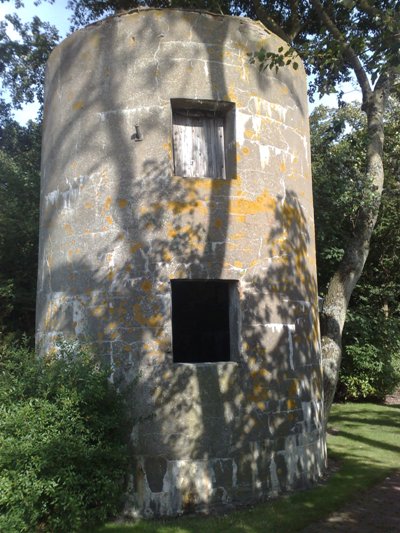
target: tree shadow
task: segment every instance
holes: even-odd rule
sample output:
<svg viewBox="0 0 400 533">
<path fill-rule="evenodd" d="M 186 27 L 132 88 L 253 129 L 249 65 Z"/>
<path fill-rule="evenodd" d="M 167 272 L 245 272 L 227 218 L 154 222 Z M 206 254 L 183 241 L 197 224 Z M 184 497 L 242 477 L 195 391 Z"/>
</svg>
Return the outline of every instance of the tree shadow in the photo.
<svg viewBox="0 0 400 533">
<path fill-rule="evenodd" d="M 131 405 L 139 421 L 131 431 L 132 458 L 126 508 L 128 514 L 139 508 L 146 515 L 170 514 L 233 501 L 246 501 L 309 484 L 320 476 L 325 459 L 316 283 L 306 117 L 300 86 L 305 80 L 293 81 L 287 73 L 265 76 L 247 63 L 247 50 L 261 38 L 276 46 L 264 29 L 251 30 L 243 20 L 201 13 L 154 10 L 150 22 L 146 11 L 100 22 L 74 34 L 53 52 L 48 77 L 44 132 L 39 289 L 38 294 L 38 342 L 45 351 L 60 334 L 80 337 L 109 359 L 114 383 L 122 388 L 136 382 Z M 241 344 L 239 360 L 209 364 L 179 364 L 173 362 L 171 326 L 171 279 L 231 279 L 239 282 Z M 231 180 L 183 179 L 173 175 L 172 136 L 170 97 L 235 101 L 237 117 L 237 162 L 241 174 Z M 252 94 L 249 89 L 270 87 L 270 98 Z M 135 143 L 135 124 L 139 125 L 144 139 Z M 296 104 L 284 109 L 282 92 Z"/>
</svg>

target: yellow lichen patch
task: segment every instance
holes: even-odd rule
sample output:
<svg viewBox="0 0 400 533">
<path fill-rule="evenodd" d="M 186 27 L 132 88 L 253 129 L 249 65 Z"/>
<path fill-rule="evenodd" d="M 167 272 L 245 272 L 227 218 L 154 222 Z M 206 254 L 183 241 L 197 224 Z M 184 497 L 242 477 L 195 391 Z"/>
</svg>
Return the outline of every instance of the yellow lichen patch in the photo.
<svg viewBox="0 0 400 533">
<path fill-rule="evenodd" d="M 106 308 L 103 306 L 98 306 L 91 310 L 93 316 L 94 316 L 98 318 L 103 317 L 106 312 Z"/>
<path fill-rule="evenodd" d="M 234 102 L 237 104 L 239 104 L 236 97 L 235 88 L 233 87 L 229 87 L 226 93 L 226 97 L 224 99 L 228 100 L 226 101 Z"/>
<path fill-rule="evenodd" d="M 249 156 L 250 150 L 248 147 L 243 147 L 241 151 L 242 151 L 242 154 L 247 156 L 248 154 Z"/>
<path fill-rule="evenodd" d="M 293 410 L 296 406 L 296 402 L 294 400 L 290 399 L 288 400 L 287 401 L 287 409 L 289 410 Z"/>
<path fill-rule="evenodd" d="M 73 103 L 72 108 L 75 112 L 76 111 L 83 109 L 84 105 L 84 101 L 80 100 L 77 101 Z"/>
<path fill-rule="evenodd" d="M 238 164 L 241 160 L 241 158 L 239 154 L 237 154 L 236 157 L 236 161 Z"/>
<path fill-rule="evenodd" d="M 157 327 L 161 325 L 163 318 L 161 314 L 155 314 L 148 317 L 144 317 L 140 304 L 135 304 L 133 307 L 133 312 L 135 321 L 139 323 L 140 325 L 144 326 L 153 327 Z"/>
<path fill-rule="evenodd" d="M 160 352 L 166 352 L 170 347 L 170 343 L 166 338 L 156 341 Z"/>
<path fill-rule="evenodd" d="M 114 278 L 115 273 L 114 272 L 111 268 L 110 270 L 107 274 L 107 277 L 108 281 L 112 281 Z"/>
<path fill-rule="evenodd" d="M 69 235 L 72 235 L 73 233 L 73 229 L 71 225 L 67 223 L 65 225 L 64 223 L 64 228 L 65 232 Z"/>
<path fill-rule="evenodd" d="M 113 321 L 108 324 L 107 325 L 104 329 L 104 332 L 107 334 L 109 334 L 114 331 L 118 328 L 118 323 Z"/>
<path fill-rule="evenodd" d="M 152 282 L 149 280 L 144 280 L 141 284 L 141 288 L 145 291 L 147 292 L 151 290 L 152 286 Z"/>
<path fill-rule="evenodd" d="M 173 212 L 173 214 L 177 215 L 178 214 L 182 214 L 185 212 L 191 211 L 191 210 L 199 205 L 197 201 L 193 203 L 189 202 L 170 201 L 167 205 L 169 210 Z"/>
<path fill-rule="evenodd" d="M 112 216 L 110 215 L 109 215 L 105 217 L 106 222 L 110 225 L 112 225 L 114 221 L 113 220 Z"/>
<path fill-rule="evenodd" d="M 234 260 L 234 267 L 237 268 L 243 268 L 243 263 L 240 261 L 236 260 L 235 262 Z"/>
<path fill-rule="evenodd" d="M 237 232 L 239 233 L 232 234 L 230 237 L 231 240 L 239 240 L 245 237 L 245 234 L 243 233 Z"/>
<path fill-rule="evenodd" d="M 104 210 L 107 211 L 110 209 L 112 204 L 112 200 L 111 196 L 107 196 L 104 203 Z"/>
<path fill-rule="evenodd" d="M 169 251 L 165 250 L 163 252 L 163 260 L 166 262 L 170 262 L 172 259 L 172 255 Z"/>
<path fill-rule="evenodd" d="M 172 151 L 172 143 L 170 142 L 168 142 L 163 144 L 163 150 L 167 152 L 168 156 L 168 157 L 171 161 L 173 156 Z"/>
<path fill-rule="evenodd" d="M 267 379 L 270 375 L 270 374 L 265 368 L 261 368 L 257 370 L 251 372 L 251 376 L 254 378 L 258 378 Z"/>
<path fill-rule="evenodd" d="M 280 170 L 281 172 L 285 172 L 286 170 L 286 165 L 283 161 L 280 165 Z"/>
<path fill-rule="evenodd" d="M 172 239 L 176 237 L 180 232 L 180 230 L 176 228 L 172 225 L 170 224 L 168 229 L 167 232 L 168 237 Z"/>
<path fill-rule="evenodd" d="M 258 139 L 258 136 L 254 130 L 249 129 L 245 129 L 244 132 L 245 139 L 246 138 L 250 140 L 254 140 Z"/>
<path fill-rule="evenodd" d="M 253 215 L 273 210 L 276 208 L 276 199 L 271 196 L 267 190 L 262 193 L 253 200 L 241 198 L 237 199 L 233 199 L 231 203 L 231 213 L 239 215 Z"/>
<path fill-rule="evenodd" d="M 125 199 L 121 198 L 122 199 L 118 199 L 118 204 L 119 208 L 123 209 L 127 207 L 128 203 L 129 202 Z"/>
<path fill-rule="evenodd" d="M 298 395 L 298 384 L 297 380 L 293 380 L 289 387 L 288 392 L 289 396 L 293 397 Z"/>
<path fill-rule="evenodd" d="M 190 225 L 187 225 L 183 227 L 175 227 L 171 224 L 170 224 L 167 231 L 168 236 L 173 239 L 179 236 L 186 241 L 190 248 L 198 250 L 202 250 L 202 245 L 200 237 L 195 233 Z"/>
<path fill-rule="evenodd" d="M 260 384 L 256 384 L 253 388 L 253 392 L 248 395 L 248 400 L 254 402 L 265 401 L 269 399 L 269 394 L 268 390 L 261 385 Z"/>
<path fill-rule="evenodd" d="M 84 208 L 87 209 L 92 209 L 94 207 L 94 203 L 92 201 L 88 201 L 84 203 Z"/>
<path fill-rule="evenodd" d="M 260 402 L 262 401 L 256 403 L 258 409 L 263 410 L 267 409 L 266 408 L 266 405 L 268 405 L 264 402 Z"/>
<path fill-rule="evenodd" d="M 130 253 L 137 253 L 135 252 L 142 248 L 142 243 L 135 243 L 130 245 Z"/>
</svg>

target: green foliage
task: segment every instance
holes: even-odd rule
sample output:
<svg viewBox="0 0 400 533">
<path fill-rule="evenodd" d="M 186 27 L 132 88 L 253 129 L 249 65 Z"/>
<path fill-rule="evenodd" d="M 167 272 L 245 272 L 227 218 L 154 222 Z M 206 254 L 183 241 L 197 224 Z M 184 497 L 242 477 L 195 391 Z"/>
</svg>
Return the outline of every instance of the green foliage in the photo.
<svg viewBox="0 0 400 533">
<path fill-rule="evenodd" d="M 344 360 L 339 377 L 339 383 L 336 398 L 344 400 L 358 400 L 373 399 L 382 401 L 386 395 L 392 393 L 400 382 L 400 342 L 398 337 L 393 342 L 394 346 L 390 346 L 390 351 L 386 352 L 378 343 L 375 338 L 375 345 L 366 343 L 361 344 L 351 344 L 346 347 Z"/>
<path fill-rule="evenodd" d="M 29 334 L 33 334 L 34 322 L 38 246 L 40 163 L 41 129 L 39 124 L 30 121 L 27 126 L 21 126 L 11 118 L 8 107 L 0 102 L 1 119 L 0 124 L 0 298 L 0 331 L 23 331 Z"/>
<path fill-rule="evenodd" d="M 359 400 L 372 399 L 382 401 L 387 394 L 391 394 L 400 383 L 400 328 L 398 316 L 386 316 L 382 310 L 377 308 L 376 301 L 372 300 L 363 301 L 358 294 L 367 287 L 362 283 L 356 294 L 355 300 L 348 314 L 344 338 L 344 353 L 337 392 L 337 398 L 341 400 Z"/>
<path fill-rule="evenodd" d="M 38 102 L 43 103 L 44 82 L 46 61 L 52 50 L 59 40 L 59 35 L 57 29 L 48 23 L 42 21 L 36 16 L 28 23 L 23 23 L 15 12 L 11 15 L 6 15 L 4 20 L 0 22 L 0 77 L 3 89 L 10 98 L 15 107 L 20 108 L 23 103 L 33 102 L 36 98 Z M 9 23 L 18 35 L 19 39 L 11 39 L 6 31 Z"/>
<path fill-rule="evenodd" d="M 336 110 L 321 106 L 315 109 L 310 118 L 313 182 L 316 224 L 317 244 L 318 281 L 320 289 L 323 293 L 343 254 L 345 246 L 353 234 L 361 210 L 370 200 L 365 160 L 366 156 L 366 120 L 356 105 L 347 105 Z"/>
<path fill-rule="evenodd" d="M 0 346 L 0 530 L 10 533 L 42 531 L 73 532 L 83 530 L 87 531 L 117 511 L 121 498 L 127 455 L 123 428 L 128 427 L 123 400 L 108 381 L 108 370 L 87 351 L 75 343 L 61 342 L 54 354 L 44 359 L 36 358 L 25 342 L 20 343 L 7 341 Z"/>
<path fill-rule="evenodd" d="M 298 62 L 294 60 L 296 58 L 297 54 L 293 48 L 289 46 L 285 51 L 283 47 L 279 47 L 277 53 L 268 51 L 262 47 L 259 51 L 248 53 L 250 63 L 253 64 L 258 61 L 260 70 L 263 71 L 269 68 L 270 70 L 275 69 L 276 72 L 283 67 L 291 65 L 294 70 L 297 70 L 299 66 Z"/>
<path fill-rule="evenodd" d="M 343 341 L 343 358 L 337 394 L 338 399 L 347 400 L 382 399 L 400 383 L 400 274 L 398 269 L 400 244 L 400 191 L 399 187 L 400 107 L 397 101 L 392 100 L 386 117 L 384 162 L 386 171 L 386 185 L 382 195 L 381 207 L 364 272 L 353 294 L 347 317 Z M 320 107 L 315 110 L 311 118 L 313 168 L 319 286 L 323 295 L 330 278 L 337 267 L 347 242 L 351 237 L 359 214 L 358 209 L 375 199 L 369 195 L 370 188 L 364 185 L 366 172 L 363 163 L 366 151 L 366 139 L 365 122 L 361 112 L 354 106 L 347 105 L 337 110 Z"/>
</svg>

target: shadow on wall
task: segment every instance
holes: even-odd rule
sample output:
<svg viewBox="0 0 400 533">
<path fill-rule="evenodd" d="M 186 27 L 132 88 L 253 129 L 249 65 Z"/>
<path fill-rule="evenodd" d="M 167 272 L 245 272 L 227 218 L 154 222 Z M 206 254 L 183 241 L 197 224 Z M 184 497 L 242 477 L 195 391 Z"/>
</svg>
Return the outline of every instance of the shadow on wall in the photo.
<svg viewBox="0 0 400 533">
<path fill-rule="evenodd" d="M 260 210 L 250 211 L 246 227 L 248 250 L 243 249 L 243 265 L 227 267 L 227 248 L 238 244 L 227 236 L 234 214 L 231 207 L 232 189 L 237 192 L 238 180 L 183 179 L 172 177 L 171 146 L 166 146 L 163 154 L 143 143 L 135 143 L 127 133 L 138 117 L 146 139 L 169 131 L 169 123 L 159 132 L 159 113 L 169 115 L 169 97 L 185 94 L 186 80 L 179 76 L 178 65 L 184 59 L 166 53 L 160 60 L 164 34 L 182 30 L 173 27 L 175 17 L 168 17 L 168 24 L 160 17 L 150 28 L 146 20 L 131 39 L 136 52 L 150 31 L 158 37 L 153 50 L 143 51 L 144 57 L 152 57 L 151 63 L 132 64 L 132 52 L 119 45 L 122 36 L 117 24 L 104 22 L 103 31 L 108 44 L 92 55 L 93 76 L 83 76 L 77 81 L 69 116 L 60 112 L 61 128 L 46 118 L 43 175 L 48 192 L 42 207 L 40 256 L 43 267 L 39 281 L 38 322 L 41 331 L 81 337 L 110 359 L 115 383 L 122 387 L 138 379 L 133 406 L 144 420 L 131 433 L 132 455 L 135 459 L 130 489 L 130 505 L 150 514 L 172 514 L 204 504 L 256 498 L 306 484 L 321 474 L 316 449 L 321 447 L 321 387 L 315 277 L 309 263 L 310 238 L 306 217 L 296 192 L 289 190 L 263 203 L 261 211 L 266 224 L 260 237 L 250 230 Z M 172 363 L 170 279 L 221 279 L 230 268 L 232 278 L 240 279 L 241 341 L 239 361 L 213 364 L 183 365 Z M 52 79 L 46 102 L 47 116 L 58 97 L 59 84 L 73 77 L 78 64 L 87 65 L 82 49 L 85 33 L 75 36 L 64 56 L 75 60 L 64 62 L 62 45 Z M 224 62 L 224 46 L 203 45 L 205 29 L 198 13 L 191 38 L 208 53 L 211 99 L 224 99 L 230 90 L 216 65 Z M 135 81 L 135 92 L 150 104 L 137 112 L 133 96 L 122 95 L 118 85 L 123 70 Z M 152 94 L 162 79 L 163 72 L 177 70 L 174 91 L 166 100 Z M 226 43 L 231 19 L 217 16 L 219 43 Z M 261 260 L 252 264 L 250 256 L 256 247 Z"/>
</svg>

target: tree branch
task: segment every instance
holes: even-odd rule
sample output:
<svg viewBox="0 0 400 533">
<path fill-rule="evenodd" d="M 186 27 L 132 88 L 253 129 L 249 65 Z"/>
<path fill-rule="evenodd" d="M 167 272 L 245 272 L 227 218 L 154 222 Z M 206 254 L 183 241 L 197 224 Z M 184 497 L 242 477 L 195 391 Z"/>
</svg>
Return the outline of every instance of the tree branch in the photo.
<svg viewBox="0 0 400 533">
<path fill-rule="evenodd" d="M 335 23 L 330 17 L 319 0 L 310 0 L 316 12 L 328 30 L 338 43 L 343 57 L 348 63 L 353 70 L 363 93 L 363 99 L 366 104 L 372 91 L 371 86 L 365 71 L 357 55 L 351 46 L 347 42 L 344 36 Z"/>
<path fill-rule="evenodd" d="M 382 16 L 382 11 L 379 10 L 367 0 L 356 0 L 357 8 L 364 12 L 373 17 L 378 16 Z"/>
<path fill-rule="evenodd" d="M 291 10 L 289 19 L 290 23 L 290 27 L 288 33 L 290 40 L 293 41 L 302 30 L 304 27 L 298 14 L 299 0 L 291 0 L 290 2 Z"/>
<path fill-rule="evenodd" d="M 256 17 L 270 30 L 278 36 L 289 44 L 291 43 L 291 39 L 274 20 L 271 16 L 268 15 L 266 11 L 261 4 L 259 0 L 253 0 L 253 4 L 255 9 Z"/>
</svg>

